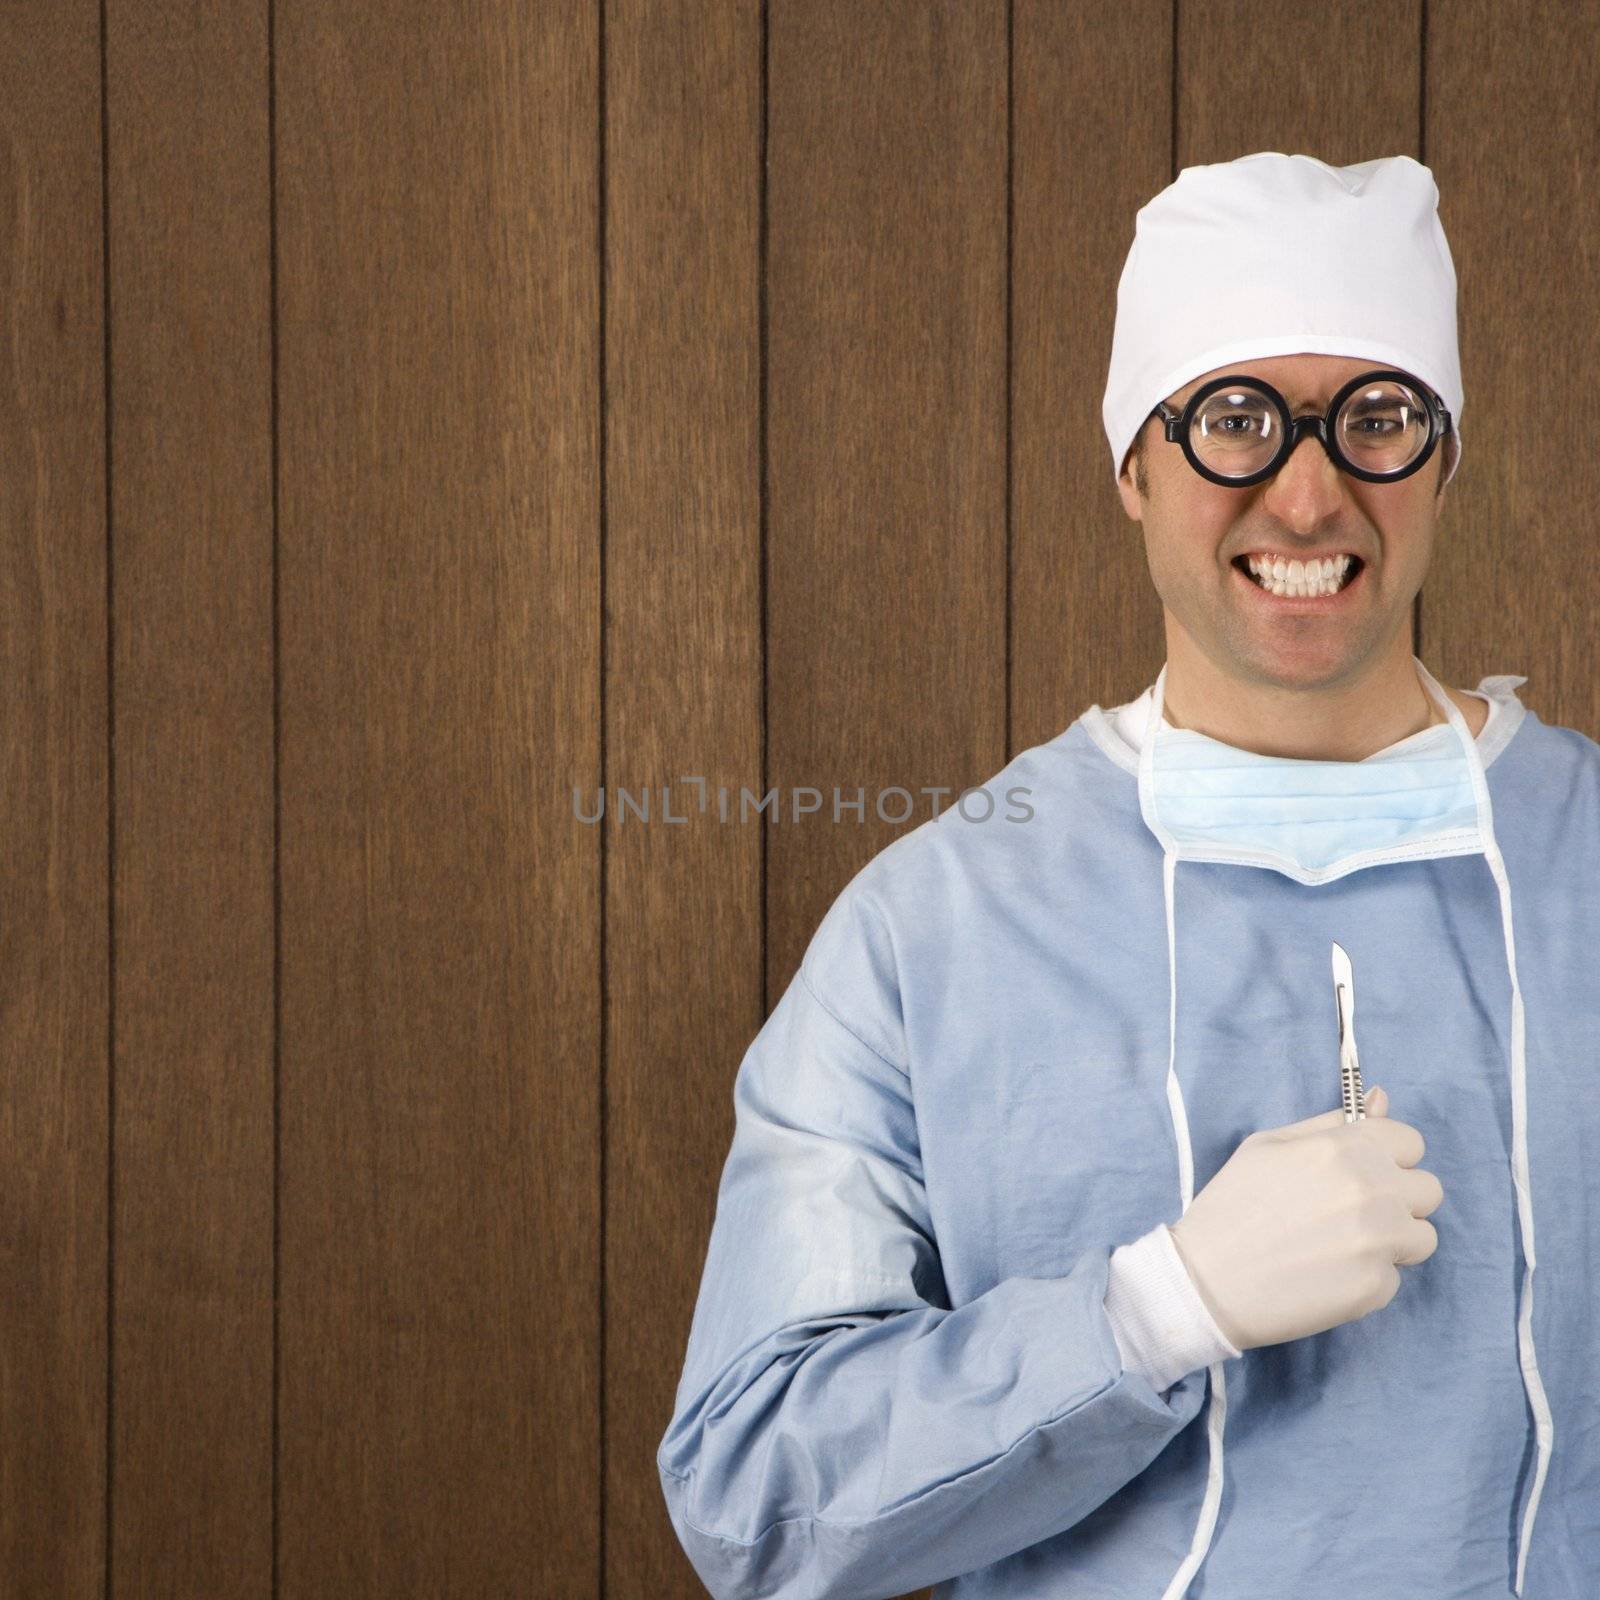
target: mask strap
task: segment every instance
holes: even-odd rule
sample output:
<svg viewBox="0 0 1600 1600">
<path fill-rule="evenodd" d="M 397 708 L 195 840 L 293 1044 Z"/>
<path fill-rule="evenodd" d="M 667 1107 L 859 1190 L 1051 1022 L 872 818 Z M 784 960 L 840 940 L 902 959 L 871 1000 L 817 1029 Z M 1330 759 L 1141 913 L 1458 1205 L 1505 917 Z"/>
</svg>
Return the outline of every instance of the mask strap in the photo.
<svg viewBox="0 0 1600 1600">
<path fill-rule="evenodd" d="M 1420 682 L 1426 691 L 1439 707 L 1445 716 L 1449 725 L 1466 746 L 1471 747 L 1474 743 L 1464 717 L 1454 702 L 1417 656 L 1413 655 L 1412 660 Z"/>
</svg>

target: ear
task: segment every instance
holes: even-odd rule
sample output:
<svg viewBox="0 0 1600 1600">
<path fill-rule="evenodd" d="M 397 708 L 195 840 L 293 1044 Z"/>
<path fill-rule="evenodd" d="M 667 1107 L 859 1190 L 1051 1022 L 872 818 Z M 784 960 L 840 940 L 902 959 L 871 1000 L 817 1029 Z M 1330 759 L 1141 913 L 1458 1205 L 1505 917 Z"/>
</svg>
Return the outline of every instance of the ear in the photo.
<svg viewBox="0 0 1600 1600">
<path fill-rule="evenodd" d="M 1451 470 L 1459 460 L 1460 448 L 1456 435 L 1452 432 L 1446 439 L 1443 446 L 1437 453 L 1440 459 L 1436 495 L 1442 495 L 1447 484 L 1451 477 Z"/>
<path fill-rule="evenodd" d="M 1134 468 L 1132 446 L 1124 457 L 1123 465 L 1117 481 L 1118 493 L 1128 517 L 1136 522 L 1142 522 L 1143 499 L 1133 481 L 1132 475 Z"/>
<path fill-rule="evenodd" d="M 1440 461 L 1437 472 L 1434 506 L 1434 518 L 1436 522 L 1442 517 L 1445 506 L 1449 461 L 1444 459 L 1446 452 L 1439 451 Z"/>
</svg>

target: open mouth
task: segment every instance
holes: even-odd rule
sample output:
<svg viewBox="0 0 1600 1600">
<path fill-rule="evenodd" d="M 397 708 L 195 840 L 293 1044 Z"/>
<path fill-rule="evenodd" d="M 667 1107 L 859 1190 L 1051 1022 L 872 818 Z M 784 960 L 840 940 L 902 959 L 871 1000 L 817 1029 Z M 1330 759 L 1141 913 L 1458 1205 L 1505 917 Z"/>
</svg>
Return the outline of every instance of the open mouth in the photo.
<svg viewBox="0 0 1600 1600">
<path fill-rule="evenodd" d="M 1275 598 L 1311 600 L 1332 598 L 1343 593 L 1353 585 L 1364 570 L 1365 564 L 1359 556 L 1351 555 L 1335 559 L 1326 564 L 1320 562 L 1302 566 L 1299 578 L 1295 577 L 1287 562 L 1264 564 L 1247 554 L 1234 557 L 1232 564 L 1249 583 Z"/>
</svg>

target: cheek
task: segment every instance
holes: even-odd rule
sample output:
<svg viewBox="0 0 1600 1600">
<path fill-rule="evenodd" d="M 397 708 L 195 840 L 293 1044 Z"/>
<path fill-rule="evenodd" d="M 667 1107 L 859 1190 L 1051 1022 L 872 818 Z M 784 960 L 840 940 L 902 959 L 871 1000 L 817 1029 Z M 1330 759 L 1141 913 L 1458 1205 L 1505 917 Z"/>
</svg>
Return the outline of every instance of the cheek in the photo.
<svg viewBox="0 0 1600 1600">
<path fill-rule="evenodd" d="M 1384 564 L 1391 582 L 1402 578 L 1414 586 L 1420 584 L 1432 561 L 1435 528 L 1427 505 L 1421 505 L 1415 518 L 1392 517 L 1376 523 L 1380 547 L 1384 553 Z"/>
<path fill-rule="evenodd" d="M 1249 500 L 1238 491 L 1212 484 L 1192 472 L 1178 447 L 1162 444 L 1168 455 L 1147 466 L 1149 495 L 1143 505 L 1142 523 L 1148 569 L 1159 595 L 1171 606 L 1171 596 L 1208 594 L 1213 600 L 1220 586 L 1230 575 L 1219 553 L 1236 539 L 1238 521 Z"/>
</svg>

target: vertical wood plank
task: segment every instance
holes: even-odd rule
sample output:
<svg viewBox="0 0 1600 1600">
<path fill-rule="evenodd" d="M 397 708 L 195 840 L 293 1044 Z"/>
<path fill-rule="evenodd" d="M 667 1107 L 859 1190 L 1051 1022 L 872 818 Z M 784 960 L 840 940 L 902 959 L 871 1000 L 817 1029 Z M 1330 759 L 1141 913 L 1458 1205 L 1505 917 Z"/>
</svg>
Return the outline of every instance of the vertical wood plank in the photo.
<svg viewBox="0 0 1600 1600">
<path fill-rule="evenodd" d="M 488 8 L 398 3 L 279 6 L 276 22 L 279 282 L 282 1026 L 280 1589 L 283 1596 L 584 1594 L 599 1581 L 599 852 L 596 832 L 574 824 L 570 792 L 599 786 L 598 18 L 593 0 Z"/>
<path fill-rule="evenodd" d="M 1049 0 L 1015 0 L 1013 83 L 1012 459 L 1013 463 L 1012 636 L 1012 753 L 1053 738 L 1094 701 L 1110 707 L 1135 696 L 1158 673 L 1165 651 L 1160 604 L 1151 585 L 1141 526 L 1125 515 L 1113 481 L 1102 411 L 1119 279 L 1138 208 L 1170 180 L 1172 0 L 1130 0 L 1117 7 L 1066 7 Z"/>
<path fill-rule="evenodd" d="M 768 999 L 776 1002 L 828 905 L 865 860 L 933 814 L 924 786 L 946 788 L 940 808 L 1005 765 L 1006 8 L 1003 0 L 891 0 L 864 7 L 844 0 L 798 0 L 771 8 L 769 49 L 768 782 L 779 788 L 783 820 L 768 825 Z M 801 785 L 821 791 L 824 809 L 796 823 L 792 804 Z M 845 802 L 864 789 L 864 821 L 833 805 L 835 786 Z M 893 787 L 908 791 L 916 806 L 902 824 L 879 819 L 908 809 Z"/>
<path fill-rule="evenodd" d="M 6 348 L 0 385 L 0 677 L 5 713 L 0 719 L 0 966 L 4 1002 L 0 1083 L 0 1579 L 12 1593 L 89 1600 L 105 1587 L 110 986 L 107 533 L 100 14 L 93 4 L 32 2 L 8 7 L 0 63 L 0 261 Z"/>
<path fill-rule="evenodd" d="M 1183 0 L 1177 8 L 1176 87 L 1177 167 L 1232 159 L 1260 150 L 1307 154 L 1336 166 L 1397 154 L 1420 156 L 1421 0 L 1400 0 L 1378 12 L 1360 0 L 1338 0 L 1314 7 L 1263 7 L 1242 27 L 1240 10 L 1228 0 Z"/>
<path fill-rule="evenodd" d="M 1593 548 L 1600 521 L 1600 457 L 1594 446 L 1593 372 L 1600 353 L 1593 308 L 1600 295 L 1600 198 L 1592 177 L 1600 155 L 1600 11 L 1539 0 L 1513 7 L 1483 0 L 1430 6 L 1427 39 L 1427 147 L 1457 270 L 1465 411 L 1461 467 L 1445 493 L 1446 507 L 1422 601 L 1427 662 L 1443 680 L 1471 687 L 1486 673 L 1522 673 L 1529 681 L 1517 692 L 1543 718 L 1600 739 L 1600 676 L 1595 672 L 1594 645 L 1600 575 Z"/>
<path fill-rule="evenodd" d="M 610 0 L 606 12 L 606 521 L 607 1025 L 605 1591 L 608 1595 L 704 1596 L 667 1518 L 653 1454 L 669 1419 L 733 1122 L 732 1075 L 762 1020 L 760 817 L 741 818 L 740 790 L 761 795 L 760 480 L 760 361 L 761 7 L 757 0 Z M 648 823 L 617 805 L 620 790 L 651 798 Z"/>
<path fill-rule="evenodd" d="M 107 119 L 110 292 L 114 775 L 115 1011 L 111 1590 L 243 1598 L 272 1594 L 275 824 L 272 458 L 272 315 L 267 17 L 261 6 L 221 15 L 163 0 L 152 6 L 107 8 Z"/>
</svg>

